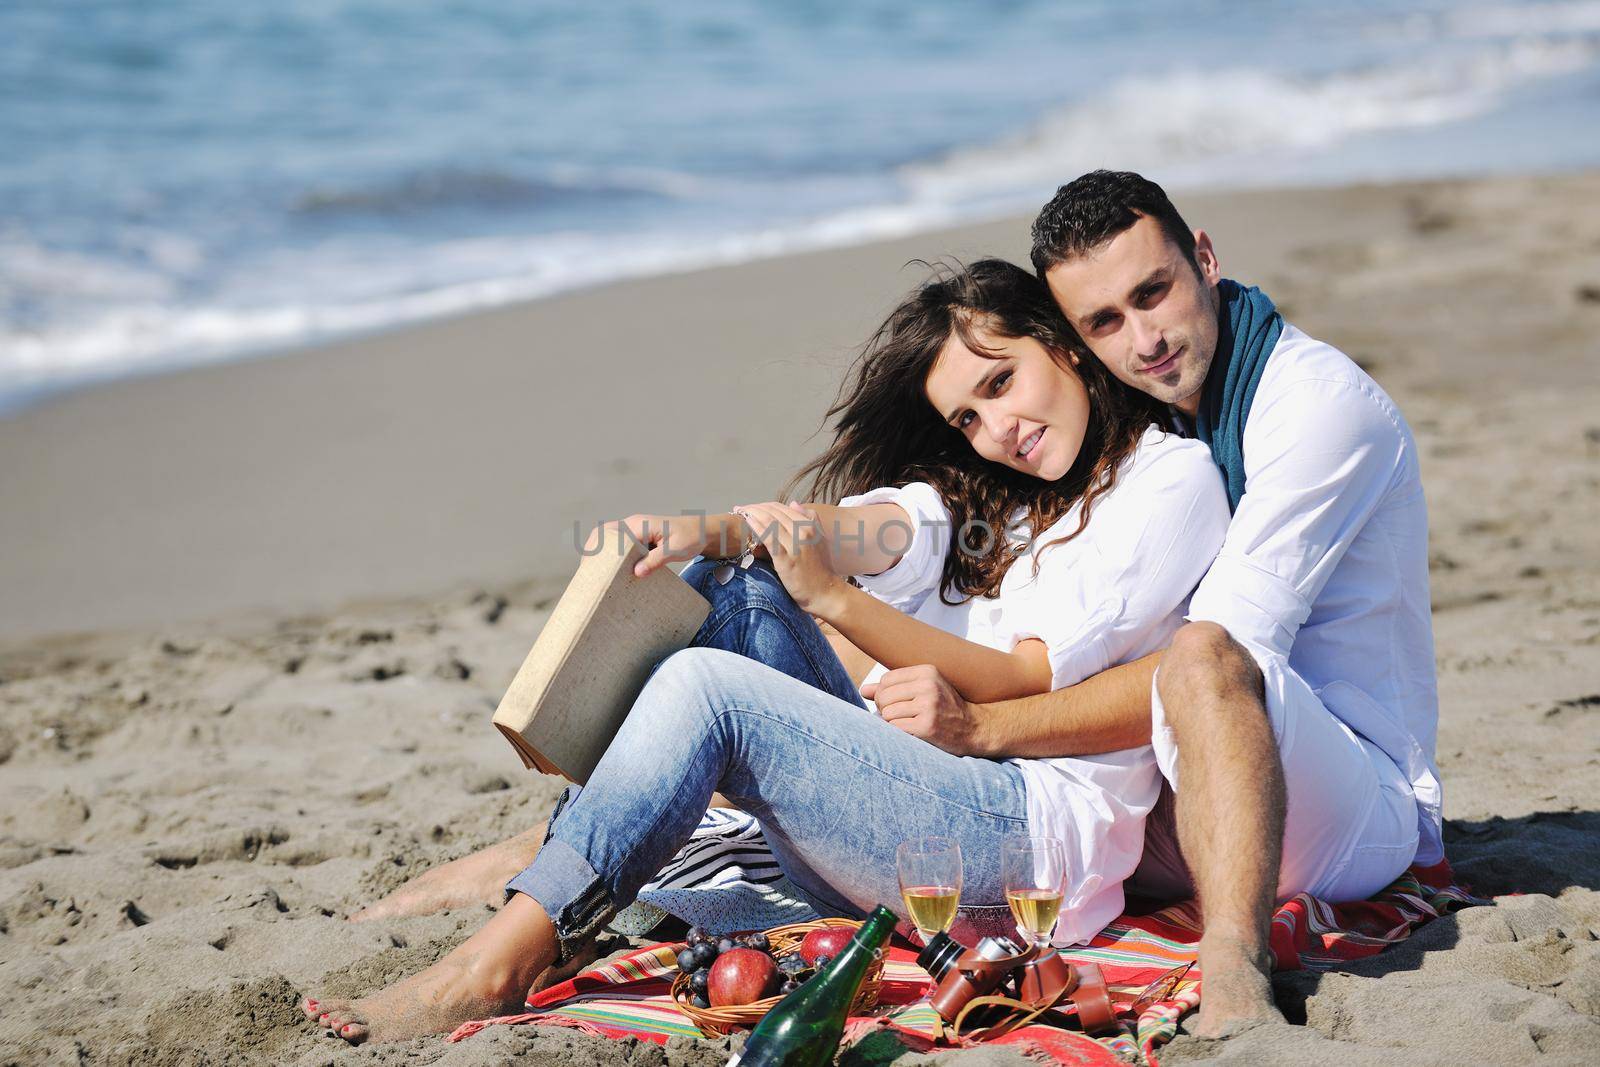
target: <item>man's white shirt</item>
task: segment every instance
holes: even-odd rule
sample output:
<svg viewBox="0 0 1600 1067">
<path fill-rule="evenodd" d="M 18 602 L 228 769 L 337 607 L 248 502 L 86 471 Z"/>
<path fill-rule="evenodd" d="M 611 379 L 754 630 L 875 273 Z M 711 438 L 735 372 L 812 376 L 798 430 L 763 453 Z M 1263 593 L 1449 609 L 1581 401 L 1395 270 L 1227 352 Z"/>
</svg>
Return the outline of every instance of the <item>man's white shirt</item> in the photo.
<svg viewBox="0 0 1600 1067">
<path fill-rule="evenodd" d="M 1388 756 L 1410 782 L 1418 804 L 1419 840 L 1416 862 L 1426 864 L 1442 859 L 1441 791 L 1435 758 L 1438 705 L 1428 577 L 1428 529 L 1416 443 L 1401 413 L 1376 382 L 1340 351 L 1286 324 L 1255 391 L 1242 439 L 1247 484 L 1219 554 L 1192 597 L 1188 618 L 1217 622 L 1261 660 L 1280 658 L 1307 683 L 1330 712 Z"/>
</svg>

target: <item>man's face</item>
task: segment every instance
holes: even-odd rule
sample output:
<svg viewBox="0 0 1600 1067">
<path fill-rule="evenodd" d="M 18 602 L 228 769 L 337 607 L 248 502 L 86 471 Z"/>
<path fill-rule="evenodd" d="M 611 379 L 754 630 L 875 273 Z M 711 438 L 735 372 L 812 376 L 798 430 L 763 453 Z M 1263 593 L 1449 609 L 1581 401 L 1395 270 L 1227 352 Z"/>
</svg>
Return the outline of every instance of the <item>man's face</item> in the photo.
<svg viewBox="0 0 1600 1067">
<path fill-rule="evenodd" d="M 1218 331 L 1217 285 L 1221 274 L 1208 236 L 1196 231 L 1198 274 L 1154 218 L 1142 216 L 1135 224 L 1098 248 L 1050 267 L 1045 279 L 1060 309 L 1097 357 L 1121 382 L 1191 414 L 1198 410 L 1199 396 L 1215 353 Z"/>
</svg>

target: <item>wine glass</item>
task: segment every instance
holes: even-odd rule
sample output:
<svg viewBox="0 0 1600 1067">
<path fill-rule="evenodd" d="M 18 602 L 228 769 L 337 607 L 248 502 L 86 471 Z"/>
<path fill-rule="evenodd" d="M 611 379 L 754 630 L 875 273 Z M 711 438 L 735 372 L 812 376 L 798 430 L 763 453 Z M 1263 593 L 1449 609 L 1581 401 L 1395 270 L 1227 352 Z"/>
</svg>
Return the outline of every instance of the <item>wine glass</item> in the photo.
<svg viewBox="0 0 1600 1067">
<path fill-rule="evenodd" d="M 1015 834 L 1002 840 L 1002 877 L 1008 902 L 1019 932 L 1027 943 L 1041 949 L 1048 947 L 1057 922 L 1063 897 L 1066 867 L 1064 845 L 1059 839 Z"/>
<path fill-rule="evenodd" d="M 959 844 L 951 839 L 934 835 L 907 839 L 898 846 L 896 854 L 897 869 L 902 897 L 912 922 L 925 944 L 934 936 L 949 929 L 956 917 L 962 883 L 962 862 Z"/>
</svg>

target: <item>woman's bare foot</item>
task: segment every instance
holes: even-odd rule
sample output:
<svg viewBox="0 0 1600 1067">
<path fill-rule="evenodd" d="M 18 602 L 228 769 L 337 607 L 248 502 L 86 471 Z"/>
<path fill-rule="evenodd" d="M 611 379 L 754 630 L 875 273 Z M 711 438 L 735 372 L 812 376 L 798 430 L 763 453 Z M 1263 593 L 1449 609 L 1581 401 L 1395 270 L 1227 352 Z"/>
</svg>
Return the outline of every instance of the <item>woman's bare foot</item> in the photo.
<svg viewBox="0 0 1600 1067">
<path fill-rule="evenodd" d="M 506 840 L 427 871 L 408 881 L 382 899 L 352 915 L 350 921 L 361 922 L 432 914 L 450 909 L 484 904 L 497 908 L 503 900 L 505 883 L 529 864 L 537 854 L 545 835 L 545 824 L 540 825 Z"/>
<path fill-rule="evenodd" d="M 526 996 L 530 997 L 543 990 L 573 977 L 596 962 L 600 955 L 598 940 L 590 940 L 579 949 L 571 960 L 563 964 L 549 966 L 533 981 L 526 991 Z M 333 998 L 317 999 L 308 997 L 300 1004 L 306 1017 L 324 1028 L 333 1029 L 330 1021 L 334 1014 L 349 1015 L 352 1002 L 346 998 Z"/>
<path fill-rule="evenodd" d="M 1197 1020 L 1187 1028 L 1196 1036 L 1206 1038 L 1224 1038 L 1256 1024 L 1287 1022 L 1273 1001 L 1270 977 L 1270 959 L 1262 952 L 1227 938 L 1204 936 L 1199 945 L 1199 960 L 1202 976 L 1202 990 L 1200 1011 Z"/>
<path fill-rule="evenodd" d="M 306 1017 L 321 1026 L 327 1027 L 330 1016 L 336 1011 L 348 1010 L 350 1003 L 348 999 L 338 998 L 316 999 L 308 997 L 302 1001 L 301 1007 Z"/>
<path fill-rule="evenodd" d="M 541 906 L 530 897 L 518 894 L 478 932 L 436 964 L 375 994 L 349 1002 L 308 997 L 301 1005 L 306 1015 L 350 1043 L 403 1041 L 430 1034 L 446 1033 L 467 1020 L 496 1016 L 521 1007 L 534 980 L 554 962 L 557 947 L 554 928 Z"/>
<path fill-rule="evenodd" d="M 572 959 L 565 963 L 548 967 L 539 975 L 527 991 L 529 997 L 550 987 L 570 979 L 593 965 L 601 956 L 598 939 L 590 939 L 576 951 Z"/>
</svg>

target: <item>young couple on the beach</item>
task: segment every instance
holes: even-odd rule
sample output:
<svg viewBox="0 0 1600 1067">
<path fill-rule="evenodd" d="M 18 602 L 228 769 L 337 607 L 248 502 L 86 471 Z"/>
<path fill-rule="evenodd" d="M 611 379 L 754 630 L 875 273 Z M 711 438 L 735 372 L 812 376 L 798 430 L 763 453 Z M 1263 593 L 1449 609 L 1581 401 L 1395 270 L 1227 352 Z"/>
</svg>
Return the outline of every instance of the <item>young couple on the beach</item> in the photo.
<svg viewBox="0 0 1600 1067">
<path fill-rule="evenodd" d="M 1437 702 L 1427 577 L 1427 520 L 1414 439 L 1392 400 L 1345 355 L 1285 324 L 1266 295 L 1223 278 L 1210 237 L 1188 227 L 1158 185 L 1133 174 L 1096 171 L 1062 187 L 1033 223 L 1033 273 L 994 259 L 937 275 L 901 304 L 868 343 L 834 407 L 835 443 L 796 478 L 814 503 L 756 503 L 700 524 L 638 515 L 623 521 L 652 545 L 641 571 L 762 537 L 763 561 L 743 569 L 699 558 L 682 572 L 713 604 L 695 645 L 661 662 L 589 782 L 564 794 L 549 823 L 404 889 L 371 914 L 401 914 L 470 900 L 486 878 L 504 883 L 505 905 L 479 932 L 427 970 L 356 1002 L 307 999 L 305 1012 L 348 1041 L 405 1039 L 518 1007 L 529 988 L 572 966 L 599 930 L 687 843 L 717 793 L 756 818 L 788 881 L 818 914 L 857 916 L 898 899 L 894 847 L 919 834 L 958 838 L 966 861 L 963 904 L 1004 906 L 999 840 L 1020 831 L 1065 842 L 1069 870 L 1056 943 L 1084 942 L 1122 910 L 1124 882 L 1169 898 L 1198 893 L 1205 924 L 1198 957 L 1206 982 L 1197 1031 L 1215 1035 L 1277 1015 L 1268 978 L 1267 928 L 1276 902 L 1303 891 L 1338 902 L 1370 897 L 1412 865 L 1442 859 L 1435 741 Z M 877 664 L 858 688 L 845 661 Z"/>
</svg>

